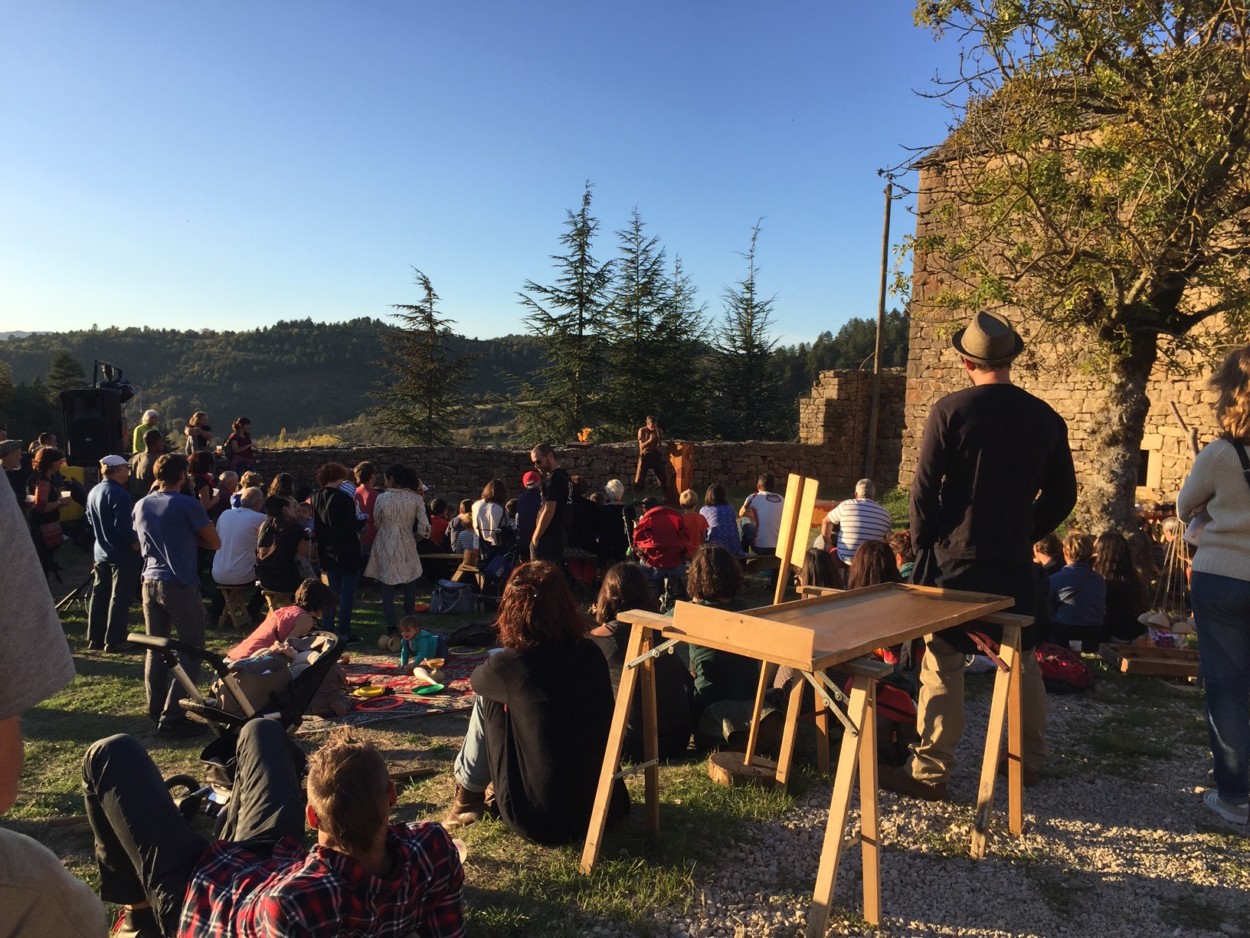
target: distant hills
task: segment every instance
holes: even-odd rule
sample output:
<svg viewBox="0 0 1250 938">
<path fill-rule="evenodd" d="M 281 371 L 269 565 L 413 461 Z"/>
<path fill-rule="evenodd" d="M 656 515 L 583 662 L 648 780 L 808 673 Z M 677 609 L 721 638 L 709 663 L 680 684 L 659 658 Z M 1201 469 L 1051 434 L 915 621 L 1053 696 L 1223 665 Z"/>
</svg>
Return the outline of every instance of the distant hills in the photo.
<svg viewBox="0 0 1250 938">
<path fill-rule="evenodd" d="M 26 434 L 57 425 L 52 412 L 35 414 L 31 402 L 56 398 L 43 387 L 53 358 L 65 351 L 80 364 L 89 384 L 95 359 L 118 366 L 139 392 L 127 408 L 133 422 L 145 407 L 160 410 L 164 427 L 171 430 L 196 410 L 206 411 L 214 428 L 223 434 L 234 417 L 249 416 L 257 437 L 275 437 L 284 429 L 290 439 L 331 433 L 349 442 L 387 441 L 364 417 L 375 404 L 370 395 L 386 377 L 378 363 L 384 356 L 384 339 L 395 327 L 383 320 L 363 317 L 346 322 L 281 321 L 264 328 L 242 332 L 140 328 L 115 328 L 53 333 L 0 333 L 0 363 L 7 364 L 14 389 L 0 386 L 0 419 L 19 426 L 25 414 L 34 426 L 22 428 Z M 547 363 L 541 340 L 526 334 L 485 340 L 453 336 L 450 342 L 453 357 L 468 356 L 464 386 L 469 410 L 456 436 L 460 443 L 511 443 L 521 439 L 513 405 L 518 386 Z M 775 348 L 770 357 L 781 382 L 784 413 L 779 415 L 777 438 L 793 438 L 797 421 L 797 398 L 808 390 L 820 370 L 870 367 L 876 320 L 850 319 L 834 335 L 824 331 L 815 342 Z M 883 343 L 883 366 L 894 367 L 906 364 L 908 320 L 904 313 L 887 313 Z"/>
</svg>

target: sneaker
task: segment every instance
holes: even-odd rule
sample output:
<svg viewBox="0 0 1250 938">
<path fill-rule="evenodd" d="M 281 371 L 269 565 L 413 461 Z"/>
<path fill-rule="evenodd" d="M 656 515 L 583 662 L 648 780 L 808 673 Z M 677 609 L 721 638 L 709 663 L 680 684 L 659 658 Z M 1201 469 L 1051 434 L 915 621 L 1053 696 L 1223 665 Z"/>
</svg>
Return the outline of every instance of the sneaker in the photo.
<svg viewBox="0 0 1250 938">
<path fill-rule="evenodd" d="M 349 634 L 340 636 L 340 641 L 347 646 L 363 644 L 364 639 L 360 636 L 350 632 Z"/>
<path fill-rule="evenodd" d="M 1250 805 L 1245 804 L 1239 805 L 1233 805 L 1221 798 L 1217 790 L 1212 789 L 1206 791 L 1202 797 L 1205 805 L 1229 823 L 1241 825 L 1246 825 L 1250 816 Z"/>
<path fill-rule="evenodd" d="M 164 738 L 182 739 L 198 736 L 208 732 L 208 726 L 185 719 L 181 719 L 158 724 L 157 735 Z"/>
<path fill-rule="evenodd" d="M 915 778 L 902 766 L 878 765 L 878 782 L 880 788 L 904 796 L 932 802 L 940 802 L 949 801 L 948 784 L 944 781 L 930 783 Z"/>
<path fill-rule="evenodd" d="M 107 654 L 131 654 L 135 653 L 139 650 L 138 646 L 127 641 L 123 641 L 115 644 L 108 644 L 102 647 L 103 652 Z"/>
</svg>

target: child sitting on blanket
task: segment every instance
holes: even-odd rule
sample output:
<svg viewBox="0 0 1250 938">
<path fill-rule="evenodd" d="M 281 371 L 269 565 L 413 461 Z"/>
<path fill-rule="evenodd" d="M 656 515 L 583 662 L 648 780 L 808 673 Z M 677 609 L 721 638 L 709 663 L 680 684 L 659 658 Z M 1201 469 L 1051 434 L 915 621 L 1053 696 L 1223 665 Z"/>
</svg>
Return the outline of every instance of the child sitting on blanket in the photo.
<svg viewBox="0 0 1250 938">
<path fill-rule="evenodd" d="M 421 618 L 411 614 L 399 620 L 398 627 L 401 640 L 400 649 L 400 667 L 405 668 L 411 663 L 420 663 L 431 658 L 447 659 L 447 642 L 445 637 L 420 629 Z"/>
</svg>

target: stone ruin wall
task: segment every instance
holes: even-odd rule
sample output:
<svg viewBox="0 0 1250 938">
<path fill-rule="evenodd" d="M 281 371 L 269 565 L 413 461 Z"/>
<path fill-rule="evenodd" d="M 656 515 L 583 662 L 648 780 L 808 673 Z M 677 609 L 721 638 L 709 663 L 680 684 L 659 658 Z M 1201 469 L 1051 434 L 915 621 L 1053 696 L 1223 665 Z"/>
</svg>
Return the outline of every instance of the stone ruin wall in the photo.
<svg viewBox="0 0 1250 938">
<path fill-rule="evenodd" d="M 914 257 L 904 425 L 898 484 L 908 486 L 915 468 L 924 421 L 933 403 L 948 393 L 969 386 L 967 375 L 949 340 L 972 313 L 971 309 L 954 313 L 936 308 L 932 301 L 942 287 L 939 273 L 922 252 Z M 1138 485 L 1137 496 L 1141 502 L 1173 502 L 1191 464 L 1188 439 L 1170 408 L 1175 403 L 1187 425 L 1197 429 L 1204 444 L 1217 434 L 1212 408 L 1216 396 L 1206 388 L 1210 367 L 1196 364 L 1194 375 L 1180 377 L 1168 375 L 1162 365 L 1155 365 L 1147 391 L 1150 402 L 1141 448 L 1146 457 L 1144 485 Z M 1090 436 L 1093 429 L 1108 418 L 1107 396 L 1100 380 L 1070 370 L 1062 371 L 1050 366 L 1040 354 L 1031 362 L 1023 357 L 1012 373 L 1013 382 L 1048 402 L 1067 421 L 1079 485 L 1090 477 Z M 940 190 L 933 167 L 921 168 L 916 233 L 918 239 L 931 232 L 931 194 Z M 1006 315 L 1028 343 L 1031 331 L 1019 314 L 1005 309 Z"/>
<path fill-rule="evenodd" d="M 872 375 L 867 372 L 822 372 L 809 397 L 800 399 L 800 443 L 761 441 L 695 443 L 693 488 L 701 498 L 708 485 L 718 482 L 732 488 L 752 488 L 760 472 L 773 472 L 782 488 L 791 471 L 820 480 L 820 498 L 847 498 L 863 472 L 871 398 Z M 485 483 L 496 477 L 504 481 L 510 497 L 520 491 L 522 475 L 531 468 L 528 450 L 475 447 L 342 446 L 266 451 L 258 468 L 267 481 L 278 471 L 293 474 L 297 487 L 314 485 L 317 466 L 333 460 L 351 467 L 364 460 L 372 461 L 379 472 L 392 462 L 412 466 L 434 493 L 450 500 L 478 496 Z M 595 489 L 614 477 L 631 486 L 637 459 L 636 443 L 592 444 L 557 447 L 557 459 L 570 474 L 584 475 Z M 883 373 L 875 479 L 884 489 L 894 486 L 902 444 L 904 375 L 897 370 Z"/>
</svg>

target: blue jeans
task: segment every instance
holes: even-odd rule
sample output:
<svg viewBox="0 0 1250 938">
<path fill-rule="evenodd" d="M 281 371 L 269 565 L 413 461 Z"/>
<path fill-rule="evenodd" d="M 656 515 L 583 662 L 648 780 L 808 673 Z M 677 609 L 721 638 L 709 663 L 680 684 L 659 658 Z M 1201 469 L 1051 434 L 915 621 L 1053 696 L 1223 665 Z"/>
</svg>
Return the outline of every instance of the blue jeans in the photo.
<svg viewBox="0 0 1250 938">
<path fill-rule="evenodd" d="M 468 792 L 483 792 L 491 781 L 490 765 L 482 697 L 474 697 L 474 703 L 462 747 L 453 762 L 453 775 L 457 783 Z"/>
<path fill-rule="evenodd" d="M 394 599 L 397 590 L 403 590 L 403 610 L 405 615 L 413 614 L 415 605 L 416 593 L 416 580 L 401 584 L 381 584 L 381 595 L 384 621 L 388 634 L 397 631 L 397 617 L 394 606 Z"/>
<path fill-rule="evenodd" d="M 1250 581 L 1196 571 L 1191 575 L 1192 600 L 1199 641 L 1202 675 L 1205 688 L 1209 736 L 1213 756 L 1215 781 L 1221 798 L 1230 804 L 1245 805 L 1250 791 Z"/>
<path fill-rule="evenodd" d="M 338 597 L 337 624 L 336 629 L 336 611 L 332 608 L 323 611 L 322 629 L 326 631 L 335 631 L 341 638 L 351 634 L 351 618 L 354 605 L 355 590 L 360 578 L 360 572 L 345 573 L 327 570 L 325 572 L 328 584 Z"/>
</svg>

